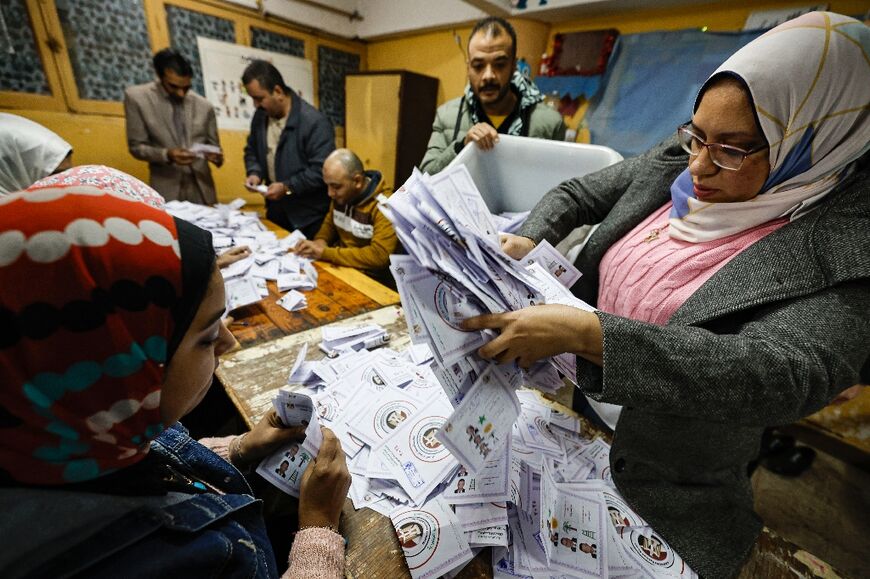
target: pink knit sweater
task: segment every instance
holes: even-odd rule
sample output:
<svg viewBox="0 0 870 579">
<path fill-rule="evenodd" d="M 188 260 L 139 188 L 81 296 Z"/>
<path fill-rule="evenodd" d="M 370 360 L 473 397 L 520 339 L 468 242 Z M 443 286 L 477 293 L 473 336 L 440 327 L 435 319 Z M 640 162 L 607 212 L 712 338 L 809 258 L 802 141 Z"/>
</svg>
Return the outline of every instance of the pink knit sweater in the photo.
<svg viewBox="0 0 870 579">
<path fill-rule="evenodd" d="M 704 243 L 692 243 L 674 239 L 668 235 L 669 217 L 672 203 L 668 202 L 611 247 L 604 256 L 599 267 L 600 274 L 598 308 L 605 312 L 636 320 L 662 325 L 666 324 L 677 309 L 712 276 L 743 250 L 786 223 L 788 219 L 779 219 L 728 237 Z"/>
<path fill-rule="evenodd" d="M 289 569 L 283 574 L 281 579 L 342 579 L 344 575 L 344 540 L 342 536 L 326 528 L 309 528 L 299 531 L 296 535 L 289 557 Z M 229 446 L 235 436 L 217 438 L 203 438 L 199 442 L 229 462 Z"/>
</svg>

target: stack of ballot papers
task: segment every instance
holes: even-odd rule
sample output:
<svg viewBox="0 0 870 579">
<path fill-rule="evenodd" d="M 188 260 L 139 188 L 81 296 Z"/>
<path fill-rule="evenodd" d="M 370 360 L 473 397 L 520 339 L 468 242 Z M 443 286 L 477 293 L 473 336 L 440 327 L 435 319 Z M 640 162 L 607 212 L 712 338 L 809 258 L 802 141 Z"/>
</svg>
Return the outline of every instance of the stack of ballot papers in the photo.
<svg viewBox="0 0 870 579">
<path fill-rule="evenodd" d="M 322 339 L 319 348 L 330 357 L 334 357 L 343 352 L 365 349 L 370 350 L 388 344 L 391 338 L 382 326 L 376 324 L 347 326 L 329 326 L 322 328 Z"/>
<path fill-rule="evenodd" d="M 268 296 L 267 280 L 274 280 L 280 292 L 292 291 L 278 300 L 278 304 L 289 311 L 295 311 L 308 307 L 305 298 L 297 290 L 307 291 L 317 287 L 318 275 L 310 260 L 287 252 L 306 237 L 298 230 L 279 240 L 274 232 L 267 230 L 255 212 L 242 212 L 245 200 L 237 199 L 227 205 L 219 204 L 213 207 L 178 201 L 166 202 L 166 210 L 174 216 L 185 220 L 211 232 L 215 251 L 219 254 L 234 247 L 247 246 L 252 251 L 249 256 L 220 270 L 225 282 L 228 311 L 257 302 Z"/>
<path fill-rule="evenodd" d="M 429 345 L 435 357 L 435 371 L 454 403 L 461 401 L 487 364 L 475 352 L 495 335 L 489 332 L 465 331 L 461 324 L 466 318 L 485 313 L 501 313 L 539 304 L 562 304 L 589 311 L 594 309 L 575 297 L 568 288 L 580 277 L 580 272 L 547 242 L 542 242 L 521 262 L 508 257 L 500 248 L 497 226 L 465 167 L 456 165 L 433 177 L 415 172 L 407 182 L 389 198 L 381 197 L 379 207 L 391 222 L 409 255 L 391 255 L 391 270 L 396 280 L 412 343 Z M 515 367 L 499 369 L 508 384 L 532 386 L 551 393 L 564 385 L 563 378 L 576 381 L 576 358 L 571 355 L 562 355 L 538 363 L 526 373 Z"/>
<path fill-rule="evenodd" d="M 279 412 L 293 403 L 296 413 L 285 424 L 314 424 L 330 428 L 341 442 L 353 481 L 348 494 L 356 509 L 369 508 L 390 518 L 414 579 L 453 576 L 483 547 L 491 547 L 495 577 L 637 577 L 664 578 L 697 577 L 661 536 L 628 506 L 611 482 L 609 460 L 610 446 L 601 439 L 589 439 L 582 433 L 579 418 L 553 410 L 533 390 L 519 389 L 509 380 L 517 375 L 486 364 L 460 403 L 437 377 L 434 354 L 427 346 L 412 345 L 400 353 L 383 346 L 375 350 L 338 348 L 334 357 L 308 361 L 308 344 L 304 344 L 288 374 L 288 384 L 274 401 Z M 308 444 L 308 438 L 265 459 L 257 471 L 287 493 L 298 495 L 298 483 L 306 465 L 316 456 L 319 438 Z M 325 327 L 324 340 L 355 336 L 369 326 Z"/>
</svg>

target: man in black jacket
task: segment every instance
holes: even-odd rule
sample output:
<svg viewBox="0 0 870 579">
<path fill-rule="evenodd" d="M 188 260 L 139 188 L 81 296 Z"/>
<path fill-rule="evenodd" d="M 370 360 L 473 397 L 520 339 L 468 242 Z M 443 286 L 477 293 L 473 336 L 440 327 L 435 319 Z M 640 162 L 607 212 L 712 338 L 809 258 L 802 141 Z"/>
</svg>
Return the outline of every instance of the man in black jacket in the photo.
<svg viewBox="0 0 870 579">
<path fill-rule="evenodd" d="M 329 200 L 322 176 L 322 166 L 325 159 L 335 148 L 333 127 L 325 116 L 302 99 L 285 84 L 279 71 L 270 63 L 258 60 L 251 63 L 244 71 L 242 80 L 257 109 L 252 121 L 244 155 L 247 178 L 246 186 L 263 194 L 266 201 L 268 219 L 289 230 L 300 229 L 309 239 L 317 232 L 329 206 Z"/>
</svg>

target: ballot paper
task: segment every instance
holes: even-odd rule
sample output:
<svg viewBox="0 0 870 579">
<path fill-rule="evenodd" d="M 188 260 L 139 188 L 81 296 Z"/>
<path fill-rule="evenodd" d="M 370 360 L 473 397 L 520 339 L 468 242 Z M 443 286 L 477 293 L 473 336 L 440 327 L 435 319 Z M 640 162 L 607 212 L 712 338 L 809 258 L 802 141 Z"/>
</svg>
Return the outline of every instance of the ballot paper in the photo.
<svg viewBox="0 0 870 579">
<path fill-rule="evenodd" d="M 490 366 L 479 378 L 459 405 L 436 435 L 439 439 L 462 464 L 471 472 L 476 473 L 482 470 L 486 462 L 493 453 L 500 453 L 505 443 L 511 436 L 511 428 L 520 412 L 520 405 L 513 388 L 504 381 L 500 372 L 493 371 L 494 366 Z"/>
<path fill-rule="evenodd" d="M 262 184 L 252 186 L 245 183 L 244 185 L 246 189 L 263 194 L 268 193 L 268 185 Z"/>
<path fill-rule="evenodd" d="M 442 498 L 448 503 L 458 505 L 472 504 L 484 502 L 497 502 L 511 500 L 511 470 L 512 466 L 510 446 L 512 442 L 508 441 L 504 449 L 486 462 L 483 468 L 477 473 L 473 473 L 461 465 L 443 491 Z"/>
<path fill-rule="evenodd" d="M 570 288 L 583 275 L 575 267 L 546 240 L 541 240 L 523 259 L 527 265 L 537 263 L 553 276 L 556 280 L 566 288 Z"/>
<path fill-rule="evenodd" d="M 389 334 L 380 325 L 373 324 L 358 326 L 327 326 L 322 329 L 322 339 L 319 348 L 329 356 L 334 356 L 343 351 L 358 351 L 362 349 L 373 349 L 387 344 L 390 340 Z"/>
<path fill-rule="evenodd" d="M 276 279 L 278 290 L 282 292 L 294 289 L 303 290 L 313 290 L 316 286 L 316 281 L 312 280 L 309 276 L 304 273 L 279 273 Z"/>
<path fill-rule="evenodd" d="M 480 503 L 464 505 L 456 505 L 454 508 L 457 518 L 466 532 L 499 525 L 504 526 L 508 525 L 507 503 L 503 502 L 497 503 L 493 502 L 491 503 Z"/>
<path fill-rule="evenodd" d="M 222 153 L 222 149 L 218 146 L 202 143 L 195 143 L 188 148 L 188 151 L 194 154 L 199 158 L 204 158 L 208 154 L 218 154 Z"/>
<path fill-rule="evenodd" d="M 254 280 L 248 278 L 229 279 L 225 283 L 226 300 L 228 311 L 260 301 L 262 297 L 257 284 Z"/>
<path fill-rule="evenodd" d="M 549 569 L 576 576 L 607 577 L 608 523 L 604 500 L 594 488 L 584 492 L 582 486 L 560 484 L 555 481 L 549 468 L 545 465 L 541 483 L 540 518 L 541 537 L 547 557 Z"/>
<path fill-rule="evenodd" d="M 281 307 L 290 312 L 295 312 L 307 308 L 307 300 L 305 295 L 295 290 L 290 290 L 290 291 L 277 301 L 277 302 Z"/>
<path fill-rule="evenodd" d="M 305 437 L 301 443 L 294 442 L 263 459 L 255 471 L 262 477 L 287 494 L 298 497 L 303 473 L 316 455 L 322 442 L 320 423 L 314 402 L 308 395 L 281 390 L 272 402 L 280 419 L 287 426 L 305 426 Z"/>
<path fill-rule="evenodd" d="M 508 528 L 506 524 L 502 525 L 489 527 L 466 532 L 465 535 L 471 547 L 497 546 L 506 547 L 508 544 Z"/>
<path fill-rule="evenodd" d="M 423 407 L 423 402 L 407 392 L 395 389 L 384 389 L 361 410 L 362 418 L 348 425 L 350 432 L 370 446 L 376 446 L 405 421 L 416 414 L 419 408 Z"/>
<path fill-rule="evenodd" d="M 434 403 L 429 405 L 425 414 L 415 416 L 406 421 L 388 438 L 379 446 L 373 450 L 373 455 L 379 457 L 391 475 L 416 504 L 420 504 L 444 479 L 458 464 L 456 460 L 437 438 L 436 433 L 445 422 L 452 409 L 448 402 L 437 398 Z"/>
<path fill-rule="evenodd" d="M 419 507 L 408 507 L 396 509 L 390 517 L 413 579 L 427 579 L 439 577 L 446 572 L 461 566 L 471 560 L 473 555 L 455 515 L 447 505 L 436 498 Z"/>
</svg>

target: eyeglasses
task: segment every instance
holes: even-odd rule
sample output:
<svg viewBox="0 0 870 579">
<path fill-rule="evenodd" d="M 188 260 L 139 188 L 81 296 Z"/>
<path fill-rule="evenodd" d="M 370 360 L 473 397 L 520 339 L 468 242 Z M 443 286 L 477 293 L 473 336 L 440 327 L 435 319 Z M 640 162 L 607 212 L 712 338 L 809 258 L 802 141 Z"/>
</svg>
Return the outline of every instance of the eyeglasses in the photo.
<svg viewBox="0 0 870 579">
<path fill-rule="evenodd" d="M 698 156 L 702 149 L 706 148 L 712 162 L 717 166 L 723 169 L 735 171 L 740 169 L 746 157 L 750 155 L 768 148 L 767 144 L 750 150 L 746 150 L 733 146 L 716 143 L 707 143 L 689 129 L 689 124 L 684 124 L 677 129 L 677 134 L 681 147 L 692 156 Z"/>
</svg>

